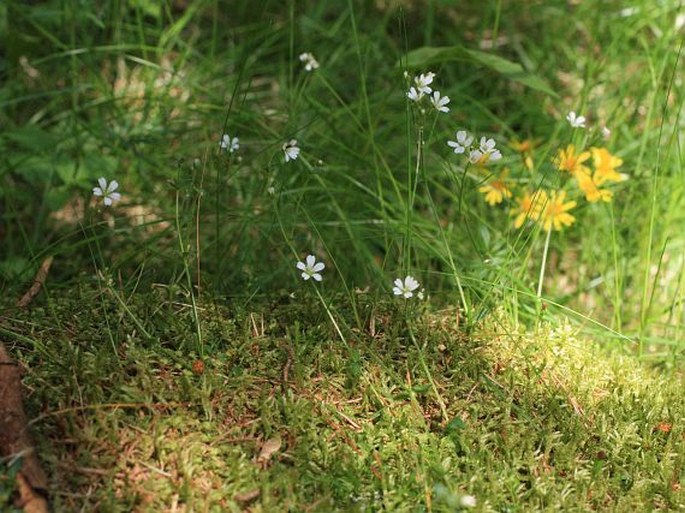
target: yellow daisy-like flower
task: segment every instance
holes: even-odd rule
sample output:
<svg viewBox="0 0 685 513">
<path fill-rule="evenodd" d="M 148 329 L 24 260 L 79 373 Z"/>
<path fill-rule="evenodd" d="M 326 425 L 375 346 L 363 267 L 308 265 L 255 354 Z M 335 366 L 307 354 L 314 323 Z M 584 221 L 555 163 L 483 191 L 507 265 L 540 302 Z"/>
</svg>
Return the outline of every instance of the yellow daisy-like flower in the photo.
<svg viewBox="0 0 685 513">
<path fill-rule="evenodd" d="M 478 192 L 485 194 L 485 201 L 491 206 L 501 203 L 504 199 L 504 197 L 508 198 L 512 197 L 512 193 L 506 183 L 506 178 L 509 173 L 509 169 L 505 168 L 501 173 L 499 177 L 487 184 L 480 187 Z"/>
<path fill-rule="evenodd" d="M 576 176 L 579 188 L 583 191 L 588 202 L 592 203 L 600 201 L 609 202 L 613 199 L 613 192 L 606 189 L 599 189 L 602 182 L 598 177 L 598 172 L 596 171 L 592 176 L 588 173 L 577 173 Z"/>
<path fill-rule="evenodd" d="M 548 200 L 548 196 L 545 190 L 537 190 L 532 194 L 527 190 L 524 196 L 516 198 L 517 206 L 510 211 L 510 215 L 515 215 L 514 226 L 516 228 L 520 228 L 528 218 L 533 221 L 538 220 L 543 209 Z"/>
<path fill-rule="evenodd" d="M 566 149 L 560 149 L 555 160 L 555 162 L 559 170 L 569 172 L 572 176 L 579 172 L 589 172 L 588 168 L 582 163 L 591 157 L 591 152 L 582 152 L 578 154 L 575 153 L 575 147 L 573 144 L 569 144 Z"/>
<path fill-rule="evenodd" d="M 565 202 L 566 196 L 566 191 L 552 191 L 548 201 L 540 215 L 540 221 L 545 231 L 553 229 L 557 231 L 561 230 L 565 226 L 571 226 L 575 221 L 575 217 L 567 212 L 575 207 L 577 203 L 574 201 Z"/>
<path fill-rule="evenodd" d="M 626 176 L 616 171 L 616 168 L 621 166 L 623 162 L 622 159 L 613 155 L 605 148 L 597 148 L 593 147 L 591 149 L 593 160 L 598 182 L 600 184 L 606 181 L 614 181 L 616 182 L 624 180 Z"/>
</svg>

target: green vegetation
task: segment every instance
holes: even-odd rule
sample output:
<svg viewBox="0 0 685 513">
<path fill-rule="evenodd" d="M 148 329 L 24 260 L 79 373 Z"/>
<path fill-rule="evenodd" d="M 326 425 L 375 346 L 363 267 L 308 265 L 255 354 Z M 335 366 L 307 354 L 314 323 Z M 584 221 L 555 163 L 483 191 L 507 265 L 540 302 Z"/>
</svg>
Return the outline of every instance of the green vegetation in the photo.
<svg viewBox="0 0 685 513">
<path fill-rule="evenodd" d="M 454 511 L 472 496 L 481 511 L 586 510 L 638 511 L 682 508 L 682 369 L 685 270 L 682 45 L 685 20 L 683 2 L 513 2 L 387 1 L 247 2 L 130 0 L 117 2 L 46 1 L 36 5 L 10 0 L 0 5 L 0 273 L 2 342 L 26 366 L 27 406 L 51 482 L 55 511 Z M 16 307 L 47 257 L 54 258 L 41 293 Z M 296 265 L 310 255 L 325 264 L 320 280 L 303 280 Z M 101 177 L 119 184 L 112 206 L 92 192 Z M 423 84 L 451 98 L 440 113 L 419 90 Z M 3 501 L 17 461 L 9 461 L 0 488 Z M 503 158 L 482 147 L 479 160 L 471 152 L 490 137 Z M 566 120 L 571 111 L 587 118 L 583 129 Z M 413 289 L 411 299 L 393 294 L 393 286 Z"/>
</svg>

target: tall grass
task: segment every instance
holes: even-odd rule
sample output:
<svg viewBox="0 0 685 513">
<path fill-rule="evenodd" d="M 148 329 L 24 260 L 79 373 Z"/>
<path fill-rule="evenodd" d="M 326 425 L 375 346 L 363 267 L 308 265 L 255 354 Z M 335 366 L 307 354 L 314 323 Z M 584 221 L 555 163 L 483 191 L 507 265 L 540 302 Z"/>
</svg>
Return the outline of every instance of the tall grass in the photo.
<svg viewBox="0 0 685 513">
<path fill-rule="evenodd" d="M 352 308 L 361 289 L 378 300 L 390 296 L 393 278 L 415 275 L 434 305 L 458 304 L 467 323 L 475 323 L 493 309 L 504 309 L 518 324 L 529 325 L 547 315 L 570 316 L 604 342 L 613 341 L 640 354 L 676 358 L 682 348 L 683 302 L 683 195 L 681 26 L 676 25 L 680 2 L 602 3 L 602 16 L 593 15 L 596 3 L 549 2 L 530 10 L 506 1 L 462 7 L 405 1 L 394 7 L 351 2 L 262 3 L 256 11 L 249 2 L 233 2 L 229 12 L 221 2 L 162 3 L 136 2 L 89 4 L 50 1 L 33 7 L 13 0 L 3 5 L 1 37 L 5 50 L 0 141 L 4 235 L 1 262 L 4 292 L 15 294 L 47 253 L 57 256 L 51 288 L 107 270 L 124 298 L 134 290 L 160 284 L 177 287 L 197 311 L 199 298 L 229 299 L 244 303 L 285 290 L 300 290 L 295 262 L 312 252 L 328 264 L 320 291 L 328 299 L 341 290 Z M 628 180 L 617 185 L 612 203 L 578 205 L 574 226 L 549 234 L 537 227 L 513 229 L 509 203 L 491 208 L 478 189 L 492 177 L 464 164 L 445 143 L 459 128 L 496 139 L 505 164 L 522 180 L 522 160 L 507 142 L 535 138 L 535 174 L 525 180 L 552 188 L 563 182 L 552 158 L 570 142 L 583 147 L 600 144 L 598 128 L 605 123 L 613 132 L 606 146 L 623 160 Z M 436 88 L 452 99 L 448 115 L 421 111 L 405 97 L 412 76 L 430 70 L 436 72 Z M 125 199 L 110 210 L 94 205 L 89 193 L 99 176 L 118 179 Z M 423 46 L 456 48 L 462 57 L 418 63 L 406 57 Z M 481 51 L 522 65 L 521 77 L 481 58 L 466 57 L 462 50 Z M 592 130 L 572 131 L 564 118 L 571 109 L 586 114 Z M 296 138 L 303 150 L 297 161 L 283 162 L 282 143 Z M 223 132 L 240 138 L 240 150 L 231 154 L 218 148 Z M 297 55 L 313 51 L 322 67 L 307 73 Z M 368 321 L 357 311 L 348 329 Z M 201 347 L 202 325 L 196 314 L 197 344 Z"/>
</svg>

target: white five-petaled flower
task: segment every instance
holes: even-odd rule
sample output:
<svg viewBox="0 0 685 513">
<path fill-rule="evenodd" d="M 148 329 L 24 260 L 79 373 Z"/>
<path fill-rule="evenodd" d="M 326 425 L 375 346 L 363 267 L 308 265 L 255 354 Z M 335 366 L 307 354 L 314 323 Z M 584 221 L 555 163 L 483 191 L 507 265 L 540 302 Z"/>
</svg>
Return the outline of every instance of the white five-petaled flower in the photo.
<svg viewBox="0 0 685 513">
<path fill-rule="evenodd" d="M 450 102 L 450 98 L 447 96 L 441 96 L 440 92 L 436 90 L 431 97 L 431 101 L 434 106 L 439 112 L 443 112 L 445 113 L 449 112 L 449 108 L 446 105 Z"/>
<path fill-rule="evenodd" d="M 422 92 L 418 92 L 416 88 L 412 86 L 407 93 L 407 97 L 411 100 L 415 102 L 416 102 L 420 101 L 423 96 L 424 96 Z"/>
<path fill-rule="evenodd" d="M 482 158 L 483 154 L 480 150 L 476 149 L 477 150 L 472 150 L 469 155 L 469 160 L 471 164 L 475 164 L 479 162 Z"/>
<path fill-rule="evenodd" d="M 297 140 L 292 139 L 283 144 L 282 149 L 285 155 L 285 162 L 289 162 L 291 160 L 295 160 L 299 157 L 300 149 L 297 145 Z"/>
<path fill-rule="evenodd" d="M 313 53 L 305 52 L 299 55 L 299 60 L 305 64 L 305 70 L 309 72 L 319 68 L 319 62 L 314 58 Z"/>
<path fill-rule="evenodd" d="M 432 72 L 427 72 L 429 73 L 422 74 L 414 78 L 414 82 L 419 93 L 427 94 L 427 95 L 431 94 L 432 90 L 430 86 L 436 74 Z"/>
<path fill-rule="evenodd" d="M 500 151 L 496 149 L 496 143 L 493 138 L 488 139 L 485 137 L 481 137 L 479 147 L 478 149 L 471 151 L 469 158 L 472 164 L 480 162 L 483 163 L 489 161 L 495 161 L 501 159 L 502 156 Z M 483 161 L 484 156 L 488 160 Z"/>
<path fill-rule="evenodd" d="M 231 138 L 228 134 L 223 134 L 222 138 L 220 142 L 220 150 L 228 150 L 231 154 L 239 149 L 239 138 L 235 137 Z"/>
<path fill-rule="evenodd" d="M 93 195 L 97 197 L 103 197 L 104 206 L 111 206 L 114 202 L 119 201 L 121 197 L 120 193 L 115 192 L 119 185 L 117 181 L 113 179 L 110 183 L 103 177 L 99 177 L 98 182 L 99 186 L 93 187 Z"/>
<path fill-rule="evenodd" d="M 454 148 L 454 153 L 459 154 L 464 153 L 467 148 L 469 148 L 473 141 L 473 137 L 469 135 L 467 131 L 461 130 L 456 132 L 456 141 L 448 141 L 447 143 L 450 147 Z"/>
<path fill-rule="evenodd" d="M 480 151 L 485 154 L 488 153 L 493 153 L 496 149 L 496 144 L 495 140 L 491 138 L 487 139 L 486 137 L 481 137 L 479 147 Z"/>
<path fill-rule="evenodd" d="M 585 128 L 586 117 L 582 116 L 577 116 L 575 111 L 570 111 L 566 117 L 566 119 L 573 128 Z"/>
<path fill-rule="evenodd" d="M 322 262 L 316 262 L 316 257 L 313 255 L 308 255 L 306 258 L 306 263 L 301 261 L 297 262 L 296 266 L 301 272 L 302 270 L 301 276 L 305 281 L 311 278 L 318 282 L 322 281 L 322 277 L 320 273 L 325 267 L 325 264 Z"/>
<path fill-rule="evenodd" d="M 394 282 L 393 293 L 398 296 L 402 296 L 406 299 L 410 298 L 414 295 L 413 292 L 415 290 L 420 286 L 417 280 L 411 276 L 406 276 L 404 280 L 397 278 Z"/>
</svg>

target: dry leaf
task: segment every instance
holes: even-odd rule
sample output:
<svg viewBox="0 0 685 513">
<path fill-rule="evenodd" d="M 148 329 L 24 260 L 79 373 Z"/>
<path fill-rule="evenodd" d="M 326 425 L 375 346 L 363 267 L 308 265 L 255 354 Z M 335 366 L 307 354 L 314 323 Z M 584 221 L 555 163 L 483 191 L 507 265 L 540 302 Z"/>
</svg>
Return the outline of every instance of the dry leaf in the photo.
<svg viewBox="0 0 685 513">
<path fill-rule="evenodd" d="M 15 505 L 22 508 L 25 513 L 48 513 L 48 505 L 46 499 L 40 494 L 35 491 L 21 472 L 17 476 L 17 481 L 19 496 L 15 502 Z"/>
<path fill-rule="evenodd" d="M 252 502 L 258 498 L 261 494 L 261 490 L 257 488 L 249 491 L 239 493 L 234 496 L 235 501 L 240 503 L 246 505 Z"/>
<path fill-rule="evenodd" d="M 268 440 L 264 443 L 258 456 L 256 462 L 262 466 L 262 468 L 266 467 L 269 462 L 272 458 L 275 453 L 281 448 L 281 441 L 280 436 L 276 438 L 272 438 Z"/>
</svg>

